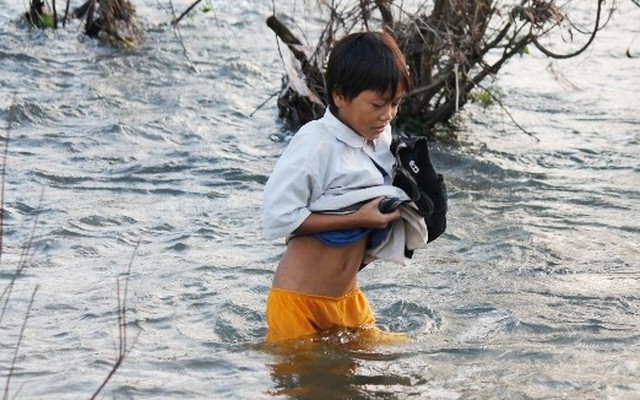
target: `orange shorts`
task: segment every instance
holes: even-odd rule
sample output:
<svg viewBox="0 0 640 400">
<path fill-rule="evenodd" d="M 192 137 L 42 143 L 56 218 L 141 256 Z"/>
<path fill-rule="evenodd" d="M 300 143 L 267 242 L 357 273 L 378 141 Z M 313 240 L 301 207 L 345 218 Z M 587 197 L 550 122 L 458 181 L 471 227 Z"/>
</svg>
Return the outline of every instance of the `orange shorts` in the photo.
<svg viewBox="0 0 640 400">
<path fill-rule="evenodd" d="M 267 308 L 266 315 L 268 330 L 265 340 L 270 343 L 312 335 L 320 332 L 342 328 L 353 328 L 372 324 L 376 321 L 373 312 L 363 292 L 357 287 L 344 295 L 336 297 L 308 294 L 277 288 L 271 288 L 267 301 Z"/>
</svg>

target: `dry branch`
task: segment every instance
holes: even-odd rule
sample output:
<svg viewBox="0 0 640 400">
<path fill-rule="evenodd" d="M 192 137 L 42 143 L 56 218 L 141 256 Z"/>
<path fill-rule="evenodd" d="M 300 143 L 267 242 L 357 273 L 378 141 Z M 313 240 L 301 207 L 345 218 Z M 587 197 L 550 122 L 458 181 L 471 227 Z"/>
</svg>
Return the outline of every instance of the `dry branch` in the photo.
<svg viewBox="0 0 640 400">
<path fill-rule="evenodd" d="M 192 4 L 178 17 L 173 19 L 171 23 L 174 25 L 178 24 L 186 15 L 188 15 L 191 10 L 198 4 L 203 0 L 197 0 Z"/>
<path fill-rule="evenodd" d="M 14 353 L 9 370 L 7 374 L 7 378 L 5 383 L 5 387 L 3 396 L 3 400 L 8 400 L 9 398 L 10 383 L 13 375 L 18 354 L 24 335 L 28 319 L 29 319 L 31 310 L 34 302 L 35 296 L 39 287 L 37 285 L 33 291 L 28 306 L 19 334 L 17 343 L 14 350 Z"/>
<path fill-rule="evenodd" d="M 116 278 L 117 320 L 118 318 L 118 339 L 119 341 L 118 350 L 114 364 L 105 378 L 98 388 L 90 398 L 92 400 L 96 398 L 102 391 L 107 384 L 113 377 L 121 366 L 130 350 L 127 335 L 126 303 L 128 292 L 128 288 L 132 265 L 140 243 L 140 241 L 137 242 L 129 262 L 124 281 L 124 287 L 121 291 L 120 277 Z"/>
</svg>

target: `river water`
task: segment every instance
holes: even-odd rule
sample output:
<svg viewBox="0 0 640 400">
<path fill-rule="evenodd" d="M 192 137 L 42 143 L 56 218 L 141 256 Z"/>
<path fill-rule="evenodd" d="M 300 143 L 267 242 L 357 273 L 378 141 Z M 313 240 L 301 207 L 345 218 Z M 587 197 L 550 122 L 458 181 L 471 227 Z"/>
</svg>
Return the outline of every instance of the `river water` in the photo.
<svg viewBox="0 0 640 400">
<path fill-rule="evenodd" d="M 261 190 L 290 133 L 282 128 L 273 99 L 250 116 L 280 85 L 282 66 L 274 37 L 265 24 L 272 2 L 212 2 L 215 13 L 198 13 L 180 23 L 184 49 L 167 22 L 171 19 L 167 1 L 136 1 L 146 40 L 137 50 L 115 50 L 83 36 L 78 21 L 56 31 L 31 31 L 19 20 L 27 2 L 0 0 L 0 117 L 10 138 L 5 179 L 5 221 L 0 287 L 3 291 L 22 261 L 26 268 L 16 281 L 0 326 L 0 387 L 7 387 L 10 398 L 88 399 L 106 377 L 118 354 L 117 277 L 123 290 L 127 268 L 132 265 L 126 300 L 128 352 L 125 361 L 103 391 L 104 398 L 223 399 L 297 398 L 302 399 L 640 399 L 640 63 L 640 10 L 629 1 L 618 2 L 621 9 L 589 50 L 579 58 L 551 62 L 535 52 L 513 60 L 492 85 L 509 113 L 535 138 L 519 130 L 502 107 L 468 104 L 456 119 L 459 140 L 454 144 L 433 144 L 434 164 L 446 177 L 450 198 L 449 227 L 445 235 L 402 267 L 381 263 L 365 268 L 359 280 L 383 327 L 411 335 L 411 344 L 361 349 L 333 343 L 275 351 L 263 347 L 265 297 L 277 262 L 284 248 L 282 241 L 264 241 L 261 231 Z M 294 18 L 304 28 L 318 28 L 314 7 L 288 2 L 277 10 Z M 24 331 L 20 333 L 34 288 L 38 287 Z M 190 2 L 174 2 L 180 11 Z M 17 346 L 14 370 L 9 373 Z"/>
</svg>

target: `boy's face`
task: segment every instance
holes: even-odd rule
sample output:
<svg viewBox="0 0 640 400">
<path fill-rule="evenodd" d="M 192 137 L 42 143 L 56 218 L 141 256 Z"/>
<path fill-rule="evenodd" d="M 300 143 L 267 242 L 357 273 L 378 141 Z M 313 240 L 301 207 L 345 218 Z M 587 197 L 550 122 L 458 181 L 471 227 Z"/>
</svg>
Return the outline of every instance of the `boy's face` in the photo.
<svg viewBox="0 0 640 400">
<path fill-rule="evenodd" d="M 396 115 L 404 93 L 404 89 L 401 86 L 396 94 L 392 94 L 390 89 L 384 93 L 371 90 L 365 90 L 352 99 L 348 99 L 339 91 L 333 92 L 333 100 L 338 109 L 338 113 L 337 117 L 344 123 L 366 139 L 371 140 L 377 139 Z"/>
</svg>

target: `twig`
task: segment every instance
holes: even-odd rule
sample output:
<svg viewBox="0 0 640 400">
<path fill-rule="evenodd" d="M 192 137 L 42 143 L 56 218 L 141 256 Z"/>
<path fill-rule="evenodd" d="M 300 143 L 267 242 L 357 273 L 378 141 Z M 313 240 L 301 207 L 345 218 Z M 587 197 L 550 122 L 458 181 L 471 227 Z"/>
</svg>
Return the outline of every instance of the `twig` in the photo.
<svg viewBox="0 0 640 400">
<path fill-rule="evenodd" d="M 553 62 L 550 62 L 547 67 L 547 68 L 553 76 L 553 78 L 561 84 L 563 82 L 575 90 L 582 90 L 578 86 L 571 82 L 566 76 L 555 69 L 553 65 Z"/>
<path fill-rule="evenodd" d="M 58 28 L 58 19 L 55 0 L 52 0 L 53 21 L 53 28 L 56 29 Z"/>
<path fill-rule="evenodd" d="M 85 33 L 88 33 L 87 34 L 91 31 L 94 21 L 93 16 L 95 9 L 96 0 L 88 0 L 87 5 L 86 15 L 85 28 Z"/>
<path fill-rule="evenodd" d="M 280 89 L 272 94 L 265 100 L 259 105 L 256 107 L 254 111 L 250 113 L 249 117 L 253 117 L 256 112 L 258 111 L 265 105 L 274 97 L 278 95 L 280 93 Z"/>
<path fill-rule="evenodd" d="M 194 7 L 202 1 L 203 0 L 196 0 L 193 4 L 186 9 L 178 18 L 175 18 L 172 20 L 171 24 L 176 25 L 191 11 Z M 173 5 L 172 8 L 173 10 Z M 175 13 L 174 16 L 175 17 Z"/>
<path fill-rule="evenodd" d="M 533 38 L 532 42 L 536 48 L 540 51 L 545 55 L 552 58 L 559 59 L 565 59 L 574 57 L 580 54 L 586 50 L 591 44 L 595 38 L 597 33 L 601 29 L 600 22 L 602 7 L 604 0 L 597 0 L 598 5 L 597 10 L 596 18 L 593 30 L 590 37 L 584 46 L 574 52 L 566 54 L 561 54 L 555 53 L 547 49 L 538 42 L 537 37 Z"/>
<path fill-rule="evenodd" d="M 540 139 L 532 133 L 528 131 L 523 127 L 519 124 L 503 103 L 490 91 L 478 83 L 474 84 L 485 91 L 503 110 L 519 130 L 535 139 L 538 142 L 540 142 Z"/>
<path fill-rule="evenodd" d="M 5 312 L 15 283 L 17 279 L 27 267 L 27 262 L 29 251 L 31 248 L 35 235 L 36 227 L 38 223 L 39 213 L 37 213 L 28 239 L 23 246 L 23 247 L 16 270 L 10 281 L 5 288 L 0 296 L 0 300 L 4 299 L 4 304 L 0 313 L 0 323 L 2 320 Z M 36 209 L 41 210 L 44 195 L 44 186 L 41 192 L 38 208 Z"/>
<path fill-rule="evenodd" d="M 65 13 L 64 15 L 62 24 L 64 28 L 66 26 L 66 22 L 67 20 L 70 7 L 70 0 L 67 0 L 65 9 Z"/>
<path fill-rule="evenodd" d="M 181 33 L 177 24 L 178 23 L 174 24 L 173 23 L 173 28 L 174 34 L 180 43 L 182 47 L 184 56 L 192 70 L 197 73 L 198 72 L 196 68 L 189 58 L 188 52 L 181 35 Z M 174 21 L 175 19 L 175 9 L 171 0 L 169 0 L 169 2 L 172 14 L 174 17 Z"/>
<path fill-rule="evenodd" d="M 12 378 L 20 346 L 23 338 L 27 323 L 34 300 L 36 294 L 39 287 L 40 286 L 36 285 L 32 294 L 23 322 L 15 349 L 11 365 L 7 374 L 7 378 L 4 391 L 3 400 L 8 400 L 9 391 L 11 378 Z"/>
<path fill-rule="evenodd" d="M 2 166 L 0 186 L 0 266 L 3 250 L 4 225 L 5 207 L 5 188 L 6 170 L 6 166 L 8 155 L 8 148 L 11 129 L 12 129 L 13 113 L 15 102 L 15 98 L 12 104 L 9 109 L 9 114 L 7 122 L 4 153 L 2 162 Z"/>
<path fill-rule="evenodd" d="M 117 356 L 113 366 L 109 373 L 95 392 L 90 398 L 91 400 L 95 399 L 115 374 L 125 360 L 127 354 L 130 349 L 127 339 L 127 331 L 126 327 L 127 323 L 126 316 L 126 302 L 131 269 L 136 253 L 140 244 L 140 239 L 137 243 L 127 268 L 124 285 L 124 288 L 121 292 L 120 277 L 116 277 L 117 303 L 118 327 L 119 344 Z"/>
</svg>

